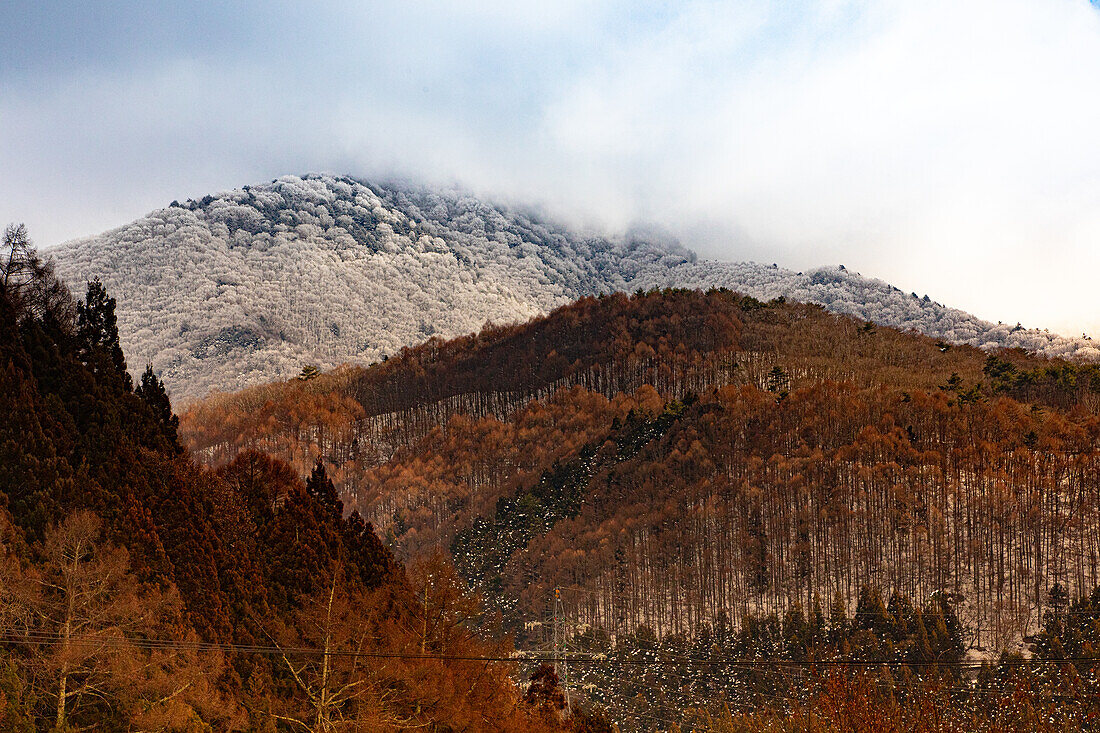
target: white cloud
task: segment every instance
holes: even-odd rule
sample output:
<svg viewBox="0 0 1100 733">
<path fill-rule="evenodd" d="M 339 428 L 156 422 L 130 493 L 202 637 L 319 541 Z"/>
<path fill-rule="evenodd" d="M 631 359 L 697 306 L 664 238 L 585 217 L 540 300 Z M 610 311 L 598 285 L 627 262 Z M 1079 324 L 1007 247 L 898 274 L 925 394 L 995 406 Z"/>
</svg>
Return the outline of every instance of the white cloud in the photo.
<svg viewBox="0 0 1100 733">
<path fill-rule="evenodd" d="M 782 261 L 798 267 L 839 260 L 990 317 L 1079 328 L 1099 326 L 1089 298 L 1092 276 L 1100 262 L 1100 141 L 1100 97 L 1093 91 L 1100 76 L 1100 15 L 1085 2 L 1008 2 L 869 4 L 835 4 L 827 15 L 794 22 L 775 6 L 731 20 L 713 16 L 624 51 L 611 68 L 597 69 L 558 97 L 549 116 L 567 151 L 612 178 L 607 185 L 642 179 L 648 183 L 632 214 L 649 215 L 658 206 L 665 221 L 707 221 L 714 231 L 736 231 L 741 250 L 727 249 L 719 238 L 704 249 L 712 254 Z M 796 38 L 716 71 L 707 62 L 705 39 L 728 51 L 760 45 L 757 34 Z"/>
</svg>

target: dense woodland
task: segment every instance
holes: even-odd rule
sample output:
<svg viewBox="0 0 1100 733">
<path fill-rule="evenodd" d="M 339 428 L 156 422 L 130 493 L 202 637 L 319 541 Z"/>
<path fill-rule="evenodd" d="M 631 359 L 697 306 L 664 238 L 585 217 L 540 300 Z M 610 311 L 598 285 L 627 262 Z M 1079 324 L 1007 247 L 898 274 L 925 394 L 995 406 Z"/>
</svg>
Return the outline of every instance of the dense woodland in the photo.
<svg viewBox="0 0 1100 733">
<path fill-rule="evenodd" d="M 203 459 L 217 466 L 246 449 L 261 448 L 304 468 L 320 455 L 337 479 L 345 501 L 370 519 L 401 558 L 415 558 L 443 548 L 523 643 L 535 644 L 547 634 L 555 589 L 562 593 L 567 642 L 580 644 L 578 629 L 599 630 L 607 654 L 644 631 L 658 640 L 694 638 L 723 619 L 732 628 L 822 602 L 853 614 L 863 588 L 877 588 L 888 598 L 943 599 L 958 620 L 960 644 L 972 660 L 1019 652 L 1041 631 L 1054 587 L 1085 596 L 1100 583 L 1100 372 L 1093 366 L 1043 359 L 1019 351 L 983 352 L 830 314 L 818 307 L 775 301 L 764 303 L 726 291 L 664 291 L 583 299 L 538 320 L 450 341 L 432 340 L 369 368 L 353 368 L 213 398 L 190 408 L 183 418 L 184 441 Z"/>
<path fill-rule="evenodd" d="M 249 448 L 262 448 L 304 469 L 320 455 L 336 475 L 346 501 L 374 522 L 404 558 L 447 547 L 470 580 L 503 592 L 503 602 L 518 603 L 516 624 L 540 612 L 554 587 L 580 586 L 590 592 L 575 608 L 580 620 L 619 634 L 642 623 L 668 633 L 686 633 L 723 612 L 735 619 L 749 612 L 780 612 L 795 600 L 807 606 L 815 593 L 853 598 L 864 584 L 920 598 L 942 589 L 962 597 L 973 646 L 1001 650 L 1038 628 L 1043 601 L 1053 582 L 1086 591 L 1100 582 L 1100 491 L 1097 448 L 1100 371 L 1091 366 L 1041 360 L 1016 351 L 992 355 L 838 317 L 811 306 L 760 302 L 725 292 L 669 291 L 655 294 L 584 299 L 524 326 L 496 328 L 450 342 L 431 341 L 380 364 L 214 398 L 184 414 L 184 437 L 195 452 L 216 465 Z"/>
<path fill-rule="evenodd" d="M 304 473 L 258 452 L 245 452 L 215 471 L 195 464 L 178 442 L 176 420 L 161 381 L 148 369 L 134 386 L 119 345 L 114 300 L 97 280 L 89 284 L 85 298 L 77 301 L 33 250 L 20 227 L 6 232 L 0 268 L 0 729 L 7 731 L 406 730 L 448 731 L 589 729 L 599 718 L 570 718 L 522 680 L 504 636 L 490 634 L 492 623 L 451 565 L 438 555 L 402 567 L 357 512 L 346 512 L 322 464 Z"/>
</svg>

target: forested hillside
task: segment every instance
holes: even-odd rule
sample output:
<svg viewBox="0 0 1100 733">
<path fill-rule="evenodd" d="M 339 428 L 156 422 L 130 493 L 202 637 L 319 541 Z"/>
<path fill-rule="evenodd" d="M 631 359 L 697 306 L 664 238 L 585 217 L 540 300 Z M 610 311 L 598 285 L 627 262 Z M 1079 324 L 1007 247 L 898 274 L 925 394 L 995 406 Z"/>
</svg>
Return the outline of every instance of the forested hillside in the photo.
<svg viewBox="0 0 1100 733">
<path fill-rule="evenodd" d="M 297 378 L 197 403 L 178 421 L 153 369 L 133 383 L 120 342 L 114 298 L 95 280 L 78 302 L 16 228 L 6 233 L 0 294 L 0 730 L 611 731 L 602 710 L 625 731 L 854 730 L 1088 730 L 1100 712 L 1097 447 L 1100 368 L 1011 352 L 988 354 L 776 299 L 767 303 L 728 291 L 670 291 L 586 298 L 522 325 L 489 328 L 451 342 L 435 338 L 373 366 Z"/>
<path fill-rule="evenodd" d="M 402 557 L 416 557 L 437 546 L 448 548 L 467 577 L 497 598 L 515 628 L 541 616 L 555 587 L 579 587 L 573 605 L 579 621 L 619 634 L 645 625 L 662 633 L 687 632 L 723 613 L 732 619 L 835 596 L 853 600 L 863 585 L 923 598 L 940 589 L 958 595 L 970 645 L 1006 649 L 1037 628 L 1049 588 L 1057 581 L 1072 591 L 1087 591 L 1100 582 L 1100 485 L 1098 477 L 1100 370 L 1006 351 L 997 356 L 829 314 L 816 306 L 758 301 L 728 292 L 670 292 L 585 299 L 522 326 L 495 328 L 451 342 L 432 340 L 378 365 L 253 389 L 197 404 L 184 415 L 183 435 L 195 454 L 216 465 L 251 447 L 261 448 L 303 467 L 322 456 L 338 481 L 346 502 L 370 518 Z"/>
<path fill-rule="evenodd" d="M 484 635 L 492 626 L 451 566 L 436 556 L 402 567 L 356 510 L 346 513 L 322 465 L 304 473 L 257 452 L 242 453 L 216 471 L 195 464 L 177 440 L 177 424 L 161 382 L 150 369 L 133 385 L 119 343 L 114 300 L 97 280 L 78 302 L 28 244 L 21 228 L 7 231 L 0 270 L 0 730 L 109 731 L 560 730 L 576 726 L 536 692 L 525 696 L 507 641 Z"/>
<path fill-rule="evenodd" d="M 1000 680 L 943 719 L 943 725 L 920 728 L 929 708 L 944 712 L 953 705 L 936 696 L 969 678 L 957 666 L 1033 650 L 1034 634 L 1063 635 L 1069 597 L 1086 597 L 1100 584 L 1100 368 L 1006 350 L 996 355 L 835 315 L 816 306 L 765 302 L 730 292 L 681 290 L 583 299 L 523 325 L 491 328 L 454 341 L 434 339 L 369 368 L 346 368 L 195 403 L 182 417 L 185 442 L 202 460 L 218 465 L 257 447 L 303 467 L 320 457 L 334 475 L 348 505 L 373 521 L 399 558 L 448 549 L 461 573 L 529 646 L 547 639 L 553 627 L 561 645 L 576 654 L 568 688 L 604 704 L 629 729 L 703 724 L 683 712 L 702 700 L 725 701 L 751 717 L 706 718 L 715 730 L 737 730 L 781 723 L 754 716 L 780 699 L 827 696 L 809 705 L 801 724 L 823 730 L 861 729 L 853 711 L 898 704 L 895 721 L 902 729 L 965 730 L 1035 728 L 1048 698 L 1014 699 L 1011 685 L 1044 690 L 1068 683 L 1057 666 L 1064 647 L 1045 642 L 1053 667 L 1021 669 L 1010 662 L 982 673 Z M 912 665 L 913 687 L 882 699 L 878 682 L 852 689 L 846 672 L 792 684 L 789 670 L 766 674 L 758 665 L 804 664 L 804 674 L 816 658 Z M 1042 724 L 1076 726 L 1095 710 L 1069 705 Z M 814 704 L 835 704 L 839 678 L 852 706 L 821 722 Z M 1085 660 L 1096 650 L 1091 622 L 1080 620 Z M 946 681 L 925 667 L 943 664 Z"/>
<path fill-rule="evenodd" d="M 211 389 L 232 389 L 291 376 L 307 363 L 330 367 L 349 361 L 368 363 L 436 334 L 452 337 L 475 330 L 487 322 L 520 322 L 585 294 L 622 289 L 635 271 L 655 261 L 684 262 L 689 254 L 639 242 L 587 238 L 542 221 L 538 216 L 489 205 L 466 194 L 367 184 L 343 176 L 284 177 L 274 181 L 171 205 L 125 227 L 50 250 L 63 277 L 76 283 L 99 276 L 120 299 L 119 319 L 123 345 L 133 357 L 153 364 L 175 395 L 201 396 Z"/>
<path fill-rule="evenodd" d="M 778 297 L 822 304 L 832 311 L 958 343 L 987 347 L 1020 347 L 1054 356 L 1100 357 L 1091 340 L 1065 338 L 1018 326 L 994 324 L 837 266 L 802 273 L 753 263 L 701 261 L 681 247 L 629 234 L 609 239 L 579 234 L 538 214 L 483 201 L 463 192 L 426 190 L 406 185 L 366 183 L 345 176 L 293 176 L 170 205 L 126 226 L 51 249 L 60 273 L 69 282 L 84 282 L 98 276 L 119 300 L 118 317 L 122 345 L 135 364 L 152 364 L 175 398 L 204 396 L 211 390 L 231 390 L 293 376 L 306 364 L 328 369 L 344 363 L 368 364 L 435 335 L 451 339 L 491 323 L 519 323 L 585 295 L 666 287 L 726 287 L 766 301 Z"/>
</svg>

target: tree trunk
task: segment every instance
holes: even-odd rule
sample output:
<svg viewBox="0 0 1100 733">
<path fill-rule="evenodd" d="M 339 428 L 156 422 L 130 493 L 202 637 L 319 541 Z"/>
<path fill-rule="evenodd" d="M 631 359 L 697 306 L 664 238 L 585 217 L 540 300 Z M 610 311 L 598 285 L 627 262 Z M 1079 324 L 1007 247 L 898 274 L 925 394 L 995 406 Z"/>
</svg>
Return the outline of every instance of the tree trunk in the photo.
<svg viewBox="0 0 1100 733">
<path fill-rule="evenodd" d="M 334 573 L 327 605 L 326 612 L 325 640 L 323 650 L 321 685 L 319 693 L 316 726 L 317 733 L 323 733 L 329 730 L 330 726 L 328 711 L 329 702 L 327 691 L 329 672 L 329 659 L 331 644 L 331 626 L 332 622 L 331 615 L 333 601 L 336 582 L 336 573 Z"/>
<path fill-rule="evenodd" d="M 75 593 L 68 578 L 66 581 L 66 610 L 65 621 L 62 627 L 62 651 L 63 659 L 59 683 L 58 700 L 56 720 L 56 727 L 60 730 L 64 728 L 66 723 L 67 681 L 69 666 L 67 656 L 69 652 L 73 617 L 74 613 Z M 71 576 L 75 577 L 78 563 L 81 555 L 82 545 L 78 542 L 76 550 L 73 554 L 73 566 L 71 572 Z"/>
</svg>

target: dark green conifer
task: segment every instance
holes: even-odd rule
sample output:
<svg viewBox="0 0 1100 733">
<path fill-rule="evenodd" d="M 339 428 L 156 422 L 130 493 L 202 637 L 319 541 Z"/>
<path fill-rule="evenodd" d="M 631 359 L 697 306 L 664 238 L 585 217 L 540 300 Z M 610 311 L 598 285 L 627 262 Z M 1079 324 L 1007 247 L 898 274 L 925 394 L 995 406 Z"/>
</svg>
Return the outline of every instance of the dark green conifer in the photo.
<svg viewBox="0 0 1100 733">
<path fill-rule="evenodd" d="M 178 432 L 179 418 L 173 413 L 170 401 L 163 383 L 154 372 L 151 363 L 142 375 L 140 383 L 135 390 L 137 395 L 147 404 L 164 433 L 173 445 L 178 445 Z"/>
<path fill-rule="evenodd" d="M 335 487 L 328 475 L 322 459 L 319 458 L 306 484 L 307 493 L 336 518 L 343 518 L 343 506 Z"/>
<path fill-rule="evenodd" d="M 127 371 L 125 359 L 120 344 L 115 311 L 116 300 L 110 296 L 98 277 L 89 282 L 85 300 L 79 302 L 77 306 L 77 337 L 83 362 L 97 372 L 115 372 L 128 392 L 132 387 L 132 381 Z"/>
</svg>

